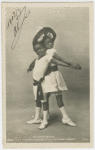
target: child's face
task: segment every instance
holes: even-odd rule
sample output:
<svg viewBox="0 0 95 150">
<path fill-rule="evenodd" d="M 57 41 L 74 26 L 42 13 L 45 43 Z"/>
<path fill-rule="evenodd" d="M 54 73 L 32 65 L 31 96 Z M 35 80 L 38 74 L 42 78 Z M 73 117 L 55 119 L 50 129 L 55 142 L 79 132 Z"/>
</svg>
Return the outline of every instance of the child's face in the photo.
<svg viewBox="0 0 95 150">
<path fill-rule="evenodd" d="M 49 49 L 53 48 L 54 44 L 54 42 L 50 39 L 52 38 L 47 38 L 44 42 L 44 44 L 47 50 L 48 49 Z"/>
<path fill-rule="evenodd" d="M 39 44 L 37 44 L 34 48 L 35 51 L 38 56 L 40 57 L 44 56 L 46 52 L 44 47 L 43 47 Z"/>
</svg>

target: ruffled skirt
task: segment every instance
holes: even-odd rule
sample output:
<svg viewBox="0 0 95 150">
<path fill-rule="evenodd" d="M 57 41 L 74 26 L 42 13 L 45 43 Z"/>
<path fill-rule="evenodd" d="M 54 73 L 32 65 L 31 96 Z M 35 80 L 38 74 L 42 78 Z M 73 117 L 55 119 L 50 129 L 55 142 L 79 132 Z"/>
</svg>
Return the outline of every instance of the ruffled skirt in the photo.
<svg viewBox="0 0 95 150">
<path fill-rule="evenodd" d="M 44 95 L 44 99 L 46 99 L 47 94 L 45 93 L 55 93 L 56 94 L 61 92 L 65 90 L 68 90 L 65 82 L 60 72 L 58 71 L 54 71 L 56 72 L 51 72 L 49 75 L 45 76 L 45 78 L 43 82 L 42 83 L 42 88 Z M 37 98 L 37 86 L 33 86 L 33 88 L 35 99 Z"/>
</svg>

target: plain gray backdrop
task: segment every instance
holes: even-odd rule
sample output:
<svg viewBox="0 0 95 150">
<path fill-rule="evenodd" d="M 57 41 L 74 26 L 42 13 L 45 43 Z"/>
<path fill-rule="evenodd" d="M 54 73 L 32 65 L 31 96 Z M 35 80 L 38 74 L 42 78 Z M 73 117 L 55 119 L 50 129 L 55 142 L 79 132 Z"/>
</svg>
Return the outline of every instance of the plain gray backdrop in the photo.
<svg viewBox="0 0 95 150">
<path fill-rule="evenodd" d="M 44 135 L 44 136 L 48 135 L 53 136 L 58 139 L 61 138 L 67 138 L 61 141 L 57 140 L 52 142 L 89 142 L 90 138 L 90 120 L 89 116 L 90 112 L 90 108 L 89 101 L 90 103 L 89 94 L 89 68 L 91 64 L 89 64 L 89 9 L 85 7 L 84 8 L 80 7 L 76 8 L 75 7 L 59 8 L 28 8 L 27 6 L 26 10 L 30 10 L 30 14 L 28 18 L 25 19 L 16 47 L 12 51 L 11 47 L 14 36 L 14 32 L 13 31 L 16 20 L 13 21 L 12 26 L 11 24 L 7 30 L 7 24 L 12 15 L 13 12 L 18 9 L 12 8 L 7 8 L 6 19 L 6 77 L 7 97 L 6 101 L 7 107 L 7 115 L 6 113 L 7 119 L 6 123 L 7 125 L 7 139 L 13 139 L 12 143 L 13 142 L 26 142 L 24 139 L 33 139 L 33 135 Z M 26 122 L 31 119 L 32 116 L 35 112 L 35 104 L 32 87 L 32 73 L 27 74 L 27 69 L 30 64 L 33 60 L 33 59 L 37 57 L 33 50 L 32 43 L 33 38 L 36 32 L 38 26 L 49 27 L 53 28 L 57 35 L 55 42 L 54 47 L 57 51 L 59 55 L 66 59 L 68 61 L 72 61 L 77 63 L 82 66 L 82 70 L 78 71 L 68 68 L 58 67 L 68 87 L 68 91 L 63 92 L 63 100 L 68 114 L 73 121 L 78 125 L 75 129 L 71 127 L 62 125 L 62 117 L 56 104 L 55 96 L 51 96 L 50 101 L 50 111 L 51 115 L 56 115 L 57 119 L 50 123 L 50 124 L 45 130 L 41 131 L 38 130 L 39 125 L 27 125 Z M 69 138 L 76 139 L 71 141 L 67 139 Z M 28 140 L 27 142 L 33 142 L 32 140 Z"/>
</svg>

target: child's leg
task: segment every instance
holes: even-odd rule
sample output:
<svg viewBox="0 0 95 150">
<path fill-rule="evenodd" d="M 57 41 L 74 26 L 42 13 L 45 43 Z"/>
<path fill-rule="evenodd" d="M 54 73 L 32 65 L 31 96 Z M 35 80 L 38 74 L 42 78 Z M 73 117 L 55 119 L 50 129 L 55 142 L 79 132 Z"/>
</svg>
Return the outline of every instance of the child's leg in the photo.
<svg viewBox="0 0 95 150">
<path fill-rule="evenodd" d="M 40 117 L 41 107 L 41 102 L 37 100 L 36 103 L 36 113 L 34 119 L 31 120 L 26 123 L 30 124 L 37 123 L 41 123 Z"/>
<path fill-rule="evenodd" d="M 47 105 L 48 109 L 48 114 L 47 118 L 49 119 L 50 118 L 49 107 L 49 103 L 50 93 L 48 93 L 47 96 L 47 103 L 48 107 Z M 45 105 L 45 107 L 46 107 L 46 106 Z"/>
<path fill-rule="evenodd" d="M 47 97 L 48 99 L 48 96 L 46 97 L 47 101 L 42 103 L 43 105 L 43 122 L 42 120 L 40 127 L 39 125 L 39 129 L 44 129 L 48 124 L 48 113 L 49 105 Z"/>
<path fill-rule="evenodd" d="M 50 93 L 48 93 L 47 96 L 48 108 L 48 117 L 47 117 L 49 121 L 56 119 L 56 116 L 51 116 L 49 110 L 49 103 Z"/>
<path fill-rule="evenodd" d="M 44 103 L 43 104 L 43 122 L 47 122 L 48 120 L 48 107 L 49 109 L 48 101 Z"/>
<path fill-rule="evenodd" d="M 62 100 L 62 95 L 56 95 L 57 103 L 59 108 L 61 112 L 63 117 L 62 122 L 65 124 L 67 124 L 71 126 L 76 126 L 76 124 L 71 121 L 66 112 L 63 101 Z"/>
<path fill-rule="evenodd" d="M 63 116 L 63 117 L 67 119 L 68 117 L 68 116 L 65 110 L 63 101 L 62 100 L 62 95 L 56 95 L 57 104 Z"/>
<path fill-rule="evenodd" d="M 35 119 L 40 119 L 41 107 L 41 101 L 37 100 L 36 103 L 36 112 L 34 120 Z"/>
</svg>

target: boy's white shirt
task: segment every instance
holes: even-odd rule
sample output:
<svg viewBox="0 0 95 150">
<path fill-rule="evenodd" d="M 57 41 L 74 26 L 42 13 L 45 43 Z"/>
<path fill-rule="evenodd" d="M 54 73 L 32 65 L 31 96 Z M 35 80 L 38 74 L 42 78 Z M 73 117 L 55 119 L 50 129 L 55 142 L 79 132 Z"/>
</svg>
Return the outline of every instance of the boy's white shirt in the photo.
<svg viewBox="0 0 95 150">
<path fill-rule="evenodd" d="M 46 70 L 48 66 L 48 65 L 55 53 L 57 53 L 55 49 L 53 47 L 52 49 L 48 49 L 46 52 L 46 55 L 44 56 L 40 59 L 37 58 L 35 62 L 35 66 L 33 70 L 33 79 L 37 80 L 38 81 L 43 77 Z M 51 66 L 54 66 L 56 64 L 51 63 Z"/>
<path fill-rule="evenodd" d="M 47 54 L 46 55 L 39 59 L 37 58 L 35 62 L 35 66 L 33 70 L 33 79 L 34 79 L 38 81 L 42 78 L 43 78 L 45 73 L 50 61 L 51 61 L 52 58 L 53 57 Z"/>
</svg>

